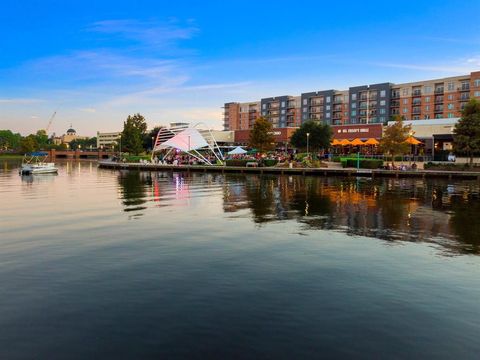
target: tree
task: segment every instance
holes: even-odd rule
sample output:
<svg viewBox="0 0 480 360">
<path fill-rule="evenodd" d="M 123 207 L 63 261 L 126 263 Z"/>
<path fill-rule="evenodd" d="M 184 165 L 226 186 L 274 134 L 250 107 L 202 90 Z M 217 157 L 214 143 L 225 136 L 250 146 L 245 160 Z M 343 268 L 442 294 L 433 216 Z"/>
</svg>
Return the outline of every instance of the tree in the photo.
<svg viewBox="0 0 480 360">
<path fill-rule="evenodd" d="M 143 143 L 143 139 L 147 129 L 147 125 L 145 119 L 141 114 L 138 113 L 132 116 L 129 115 L 124 123 L 123 131 L 121 135 L 121 142 L 122 150 L 136 155 L 144 151 Z"/>
<path fill-rule="evenodd" d="M 14 133 L 10 130 L 0 130 L 0 150 L 17 149 L 20 147 L 20 142 L 22 138 L 22 136 L 18 133 Z"/>
<path fill-rule="evenodd" d="M 38 145 L 42 150 L 47 145 L 48 141 L 48 136 L 45 130 L 42 129 L 37 131 L 35 137 Z"/>
<path fill-rule="evenodd" d="M 20 144 L 21 150 L 26 153 L 31 152 L 37 150 L 39 146 L 37 142 L 36 135 L 31 134 L 21 139 Z"/>
<path fill-rule="evenodd" d="M 455 126 L 454 131 L 454 142 L 455 150 L 457 151 L 466 153 L 470 159 L 470 167 L 473 163 L 473 155 L 480 152 L 480 101 L 471 98 L 462 112 L 462 116 Z"/>
<path fill-rule="evenodd" d="M 271 123 L 264 117 L 258 117 L 255 122 L 253 128 L 250 133 L 249 140 L 249 144 L 251 147 L 259 149 L 261 153 L 262 152 L 273 149 L 275 146 L 275 139 L 273 133 L 273 128 Z"/>
<path fill-rule="evenodd" d="M 395 123 L 385 128 L 383 136 L 380 142 L 380 149 L 384 154 L 388 154 L 392 156 L 392 164 L 394 164 L 394 159 L 396 155 L 402 155 L 408 153 L 410 149 L 410 145 L 404 141 L 410 136 L 411 130 L 411 125 L 404 125 L 401 116 L 398 115 L 394 117 Z"/>
<path fill-rule="evenodd" d="M 323 124 L 318 123 L 310 120 L 302 124 L 291 136 L 290 143 L 294 146 L 298 148 L 307 148 L 307 133 L 309 134 L 308 138 L 308 142 L 309 148 L 315 152 L 319 151 L 321 149 L 328 148 L 330 144 L 332 133 L 330 126 Z"/>
<path fill-rule="evenodd" d="M 158 132 L 164 127 L 162 126 L 156 126 L 151 130 L 147 132 L 144 136 L 143 141 L 143 147 L 147 149 L 152 148 L 152 136 L 155 140 L 156 139 Z"/>
</svg>

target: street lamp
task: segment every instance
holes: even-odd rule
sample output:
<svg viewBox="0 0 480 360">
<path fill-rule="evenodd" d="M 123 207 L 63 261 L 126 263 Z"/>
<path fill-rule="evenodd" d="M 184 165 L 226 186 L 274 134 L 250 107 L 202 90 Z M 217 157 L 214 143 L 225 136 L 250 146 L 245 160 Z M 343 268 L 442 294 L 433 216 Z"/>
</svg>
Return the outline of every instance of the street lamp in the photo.
<svg viewBox="0 0 480 360">
<path fill-rule="evenodd" d="M 152 143 L 151 142 L 152 153 L 154 149 L 154 141 L 155 137 L 153 136 L 151 137 Z"/>
<path fill-rule="evenodd" d="M 306 133 L 307 139 L 307 158 L 309 158 L 309 139 L 310 133 L 308 132 Z"/>
</svg>

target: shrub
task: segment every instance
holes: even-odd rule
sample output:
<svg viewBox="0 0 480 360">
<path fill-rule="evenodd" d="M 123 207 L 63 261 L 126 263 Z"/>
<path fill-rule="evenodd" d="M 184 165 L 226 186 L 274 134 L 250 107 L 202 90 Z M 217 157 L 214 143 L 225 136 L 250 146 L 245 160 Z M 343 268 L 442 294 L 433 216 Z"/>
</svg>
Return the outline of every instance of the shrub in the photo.
<svg viewBox="0 0 480 360">
<path fill-rule="evenodd" d="M 249 162 L 255 162 L 255 160 L 237 159 L 230 159 L 225 161 L 225 165 L 228 166 L 246 167 L 246 164 Z"/>
<path fill-rule="evenodd" d="M 268 159 L 264 160 L 264 165 L 267 167 L 275 166 L 278 162 L 278 160 L 271 159 Z"/>
<path fill-rule="evenodd" d="M 360 168 L 369 169 L 377 169 L 383 166 L 383 160 L 375 159 L 364 159 L 360 158 L 359 162 L 359 166 Z M 357 167 L 357 159 L 347 158 L 342 158 L 341 161 L 342 167 Z"/>
</svg>

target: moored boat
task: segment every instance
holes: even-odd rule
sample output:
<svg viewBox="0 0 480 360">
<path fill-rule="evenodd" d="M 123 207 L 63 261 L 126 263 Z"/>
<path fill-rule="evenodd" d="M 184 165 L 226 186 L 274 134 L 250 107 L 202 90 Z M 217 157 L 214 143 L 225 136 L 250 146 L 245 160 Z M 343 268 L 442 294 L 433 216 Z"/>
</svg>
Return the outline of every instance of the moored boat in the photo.
<svg viewBox="0 0 480 360">
<path fill-rule="evenodd" d="M 40 174 L 57 173 L 59 168 L 56 168 L 54 163 L 46 162 L 47 156 L 48 158 L 48 153 L 44 152 L 34 152 L 26 154 L 25 153 L 19 173 L 21 175 Z"/>
</svg>

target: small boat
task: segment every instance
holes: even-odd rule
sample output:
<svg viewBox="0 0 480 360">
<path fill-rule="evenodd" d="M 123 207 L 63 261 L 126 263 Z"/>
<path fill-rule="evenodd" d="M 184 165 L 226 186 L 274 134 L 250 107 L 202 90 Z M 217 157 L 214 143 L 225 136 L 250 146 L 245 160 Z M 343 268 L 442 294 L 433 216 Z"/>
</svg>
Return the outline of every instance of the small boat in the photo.
<svg viewBox="0 0 480 360">
<path fill-rule="evenodd" d="M 40 174 L 57 173 L 59 168 L 56 168 L 54 163 L 50 163 L 46 162 L 47 156 L 48 158 L 48 153 L 44 152 L 33 152 L 31 153 L 25 154 L 22 163 L 19 173 L 21 175 Z"/>
</svg>

